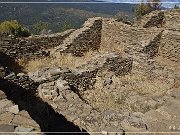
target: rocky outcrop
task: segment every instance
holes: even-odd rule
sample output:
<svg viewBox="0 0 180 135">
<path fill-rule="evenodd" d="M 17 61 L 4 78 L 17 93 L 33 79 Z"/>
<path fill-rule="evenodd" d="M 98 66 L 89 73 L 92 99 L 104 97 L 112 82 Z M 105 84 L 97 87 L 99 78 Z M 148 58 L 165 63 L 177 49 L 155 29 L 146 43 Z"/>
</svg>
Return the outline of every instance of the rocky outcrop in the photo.
<svg viewBox="0 0 180 135">
<path fill-rule="evenodd" d="M 92 18 L 85 22 L 85 23 L 82 28 L 79 29 L 75 31 L 67 38 L 63 41 L 63 44 L 55 48 L 54 53 L 70 53 L 76 56 L 81 56 L 85 53 L 91 50 L 94 51 L 94 50 L 98 50 L 100 46 L 101 40 L 101 36 L 102 22 L 102 18 L 98 18 Z"/>
</svg>

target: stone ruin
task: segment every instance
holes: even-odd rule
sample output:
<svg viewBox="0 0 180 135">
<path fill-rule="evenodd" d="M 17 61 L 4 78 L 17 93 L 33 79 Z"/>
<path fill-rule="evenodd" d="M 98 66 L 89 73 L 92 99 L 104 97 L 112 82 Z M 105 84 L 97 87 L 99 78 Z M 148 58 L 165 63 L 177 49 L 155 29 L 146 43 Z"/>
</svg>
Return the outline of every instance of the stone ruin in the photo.
<svg viewBox="0 0 180 135">
<path fill-rule="evenodd" d="M 180 28 L 178 23 L 180 14 L 179 10 L 173 11 L 159 11 L 153 12 L 143 18 L 138 22 L 131 26 L 117 21 L 111 18 L 91 18 L 84 24 L 82 28 L 75 30 L 69 30 L 65 32 L 56 34 L 10 40 L 6 39 L 0 41 L 0 48 L 1 52 L 0 56 L 0 131 L 17 132 L 70 132 L 81 132 L 81 134 L 95 134 L 92 132 L 97 132 L 100 134 L 128 134 L 128 132 L 161 132 L 178 132 L 177 128 L 173 129 L 171 126 L 179 127 L 180 95 L 179 91 L 180 87 L 179 61 L 180 39 Z M 83 57 L 88 51 L 97 51 L 97 54 L 92 59 L 81 65 L 73 69 L 58 67 L 60 66 L 45 67 L 35 72 L 29 72 L 28 74 L 22 73 L 17 74 L 11 66 L 13 65 L 17 66 L 14 58 L 26 57 L 30 59 L 53 56 L 59 54 L 71 54 L 75 57 Z M 152 93 L 145 94 L 138 90 L 143 83 L 143 89 L 152 90 Z M 99 106 L 96 97 L 99 94 L 104 103 Z M 113 104 L 117 104 L 118 102 L 119 106 L 113 109 Z M 113 47 L 119 48 L 116 51 L 112 52 Z M 112 95 L 111 100 L 106 96 Z M 108 104 L 113 101 L 109 108 Z M 131 79 L 127 80 L 128 76 Z M 134 88 L 137 84 L 139 86 Z M 134 80 L 132 78 L 136 76 Z"/>
<path fill-rule="evenodd" d="M 55 47 L 62 43 L 64 39 L 70 35 L 74 30 L 72 29 L 73 30 L 68 30 L 62 33 L 50 34 L 51 35 L 37 36 L 33 36 L 26 38 L 20 38 L 22 39 L 7 37 L 3 38 L 0 42 L 0 47 L 1 51 L 5 53 L 14 58 L 23 58 L 32 59 L 41 57 L 50 55 L 47 53 L 49 52 L 48 49 Z"/>
<path fill-rule="evenodd" d="M 82 56 L 84 53 L 89 51 L 92 50 L 92 51 L 97 50 L 100 48 L 101 38 L 102 23 L 102 19 L 100 18 L 92 18 L 85 22 L 85 23 L 82 28 L 79 29 L 75 31 L 67 38 L 66 38 L 61 46 L 56 47 L 54 51 L 58 53 L 71 53 L 76 56 Z"/>
</svg>

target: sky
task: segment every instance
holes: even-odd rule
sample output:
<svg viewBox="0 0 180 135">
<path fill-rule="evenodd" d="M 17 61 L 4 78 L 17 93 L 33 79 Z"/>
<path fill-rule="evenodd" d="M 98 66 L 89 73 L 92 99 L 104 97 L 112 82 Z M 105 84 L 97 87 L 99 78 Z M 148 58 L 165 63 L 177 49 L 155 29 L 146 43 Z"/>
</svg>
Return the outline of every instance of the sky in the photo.
<svg viewBox="0 0 180 135">
<path fill-rule="evenodd" d="M 174 7 L 175 4 L 180 6 L 180 0 L 161 0 L 163 4 L 163 6 L 169 8 L 167 7 L 171 8 Z M 100 0 L 103 1 L 110 2 L 119 3 L 123 3 L 121 2 L 125 3 L 123 2 L 128 3 L 138 3 L 143 1 L 141 0 Z M 145 1 L 147 0 L 143 0 Z"/>
</svg>

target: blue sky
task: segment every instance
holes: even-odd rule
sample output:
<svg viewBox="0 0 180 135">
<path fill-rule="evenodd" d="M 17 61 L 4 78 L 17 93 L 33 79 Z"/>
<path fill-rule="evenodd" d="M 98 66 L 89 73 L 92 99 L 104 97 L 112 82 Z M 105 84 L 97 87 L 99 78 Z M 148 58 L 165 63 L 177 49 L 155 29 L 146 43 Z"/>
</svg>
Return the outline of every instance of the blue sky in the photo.
<svg viewBox="0 0 180 135">
<path fill-rule="evenodd" d="M 160 0 L 163 2 L 163 6 L 168 7 L 174 7 L 175 3 L 176 4 L 180 6 L 180 0 Z M 125 2 L 126 3 L 130 2 L 131 3 L 135 3 L 142 2 L 142 0 L 99 0 L 101 1 L 112 2 L 116 3 L 120 3 Z M 147 0 L 143 0 L 145 1 Z"/>
</svg>

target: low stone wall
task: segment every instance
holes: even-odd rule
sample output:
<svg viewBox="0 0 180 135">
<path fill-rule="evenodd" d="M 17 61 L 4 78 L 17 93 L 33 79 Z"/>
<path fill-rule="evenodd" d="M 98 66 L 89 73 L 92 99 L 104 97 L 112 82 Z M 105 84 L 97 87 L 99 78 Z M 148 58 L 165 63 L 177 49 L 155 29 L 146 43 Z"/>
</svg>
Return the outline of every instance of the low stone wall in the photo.
<svg viewBox="0 0 180 135">
<path fill-rule="evenodd" d="M 157 27 L 172 29 L 179 29 L 180 27 L 179 20 L 180 22 L 180 9 L 174 9 L 170 10 L 170 9 L 166 11 L 153 11 L 150 13 L 146 15 L 142 16 L 142 18 L 138 20 L 138 21 L 133 24 L 133 26 L 140 27 L 148 28 L 153 27 Z"/>
<path fill-rule="evenodd" d="M 151 27 L 162 27 L 164 25 L 165 21 L 165 13 L 163 11 L 159 11 L 155 10 L 157 11 L 152 11 L 152 12 L 143 16 L 133 24 L 133 26 L 138 27 L 150 28 Z"/>
<path fill-rule="evenodd" d="M 85 23 L 82 28 L 79 29 L 75 31 L 67 38 L 63 41 L 63 44 L 55 48 L 54 52 L 57 53 L 70 53 L 76 56 L 83 56 L 84 53 L 89 51 L 92 50 L 98 50 L 100 46 L 101 40 L 101 36 L 102 22 L 102 18 L 98 17 L 96 18 L 91 18 L 87 21 Z"/>
<path fill-rule="evenodd" d="M 5 38 L 1 41 L 0 42 L 0 50 L 5 53 L 12 57 L 17 59 L 18 58 L 23 58 L 23 57 L 27 59 L 31 59 L 39 57 L 41 57 L 49 55 L 49 52 L 46 50 L 52 48 L 61 44 L 64 39 L 70 35 L 70 32 L 71 34 L 73 30 L 68 30 L 62 33 L 51 34 L 51 35 L 36 36 L 25 38 L 17 39 L 9 38 Z"/>
<path fill-rule="evenodd" d="M 133 59 L 127 57 L 123 57 L 117 54 L 111 53 L 110 54 L 106 53 L 108 54 L 100 54 L 95 57 L 92 61 L 89 61 L 85 64 L 77 68 L 72 71 L 68 70 L 64 70 L 60 68 L 50 69 L 45 69 L 42 71 L 38 71 L 32 74 L 30 74 L 30 77 L 35 81 L 40 83 L 45 82 L 53 81 L 57 79 L 57 78 L 61 78 L 66 81 L 67 81 L 69 85 L 71 88 L 72 89 L 78 93 L 80 93 L 86 90 L 94 88 L 94 83 L 95 85 L 97 74 L 98 76 L 104 71 L 112 72 L 117 76 L 122 76 L 127 74 L 131 72 Z"/>
<path fill-rule="evenodd" d="M 173 61 L 180 62 L 180 33 L 179 35 L 180 29 L 179 31 L 177 30 L 165 30 L 162 35 L 161 45 L 159 50 L 159 54 L 162 56 L 167 58 Z"/>
<path fill-rule="evenodd" d="M 164 17 L 164 12 L 160 12 L 156 15 L 152 16 L 151 17 L 143 27 L 145 28 L 152 27 L 162 27 L 164 19 L 165 15 Z"/>
<path fill-rule="evenodd" d="M 164 28 L 173 29 L 179 29 L 180 31 L 180 22 L 179 24 L 180 20 L 180 9 L 172 9 L 165 12 L 165 21 Z"/>
<path fill-rule="evenodd" d="M 157 35 L 155 36 L 153 40 L 149 42 L 149 44 L 144 47 L 142 51 L 147 54 L 148 54 L 149 57 L 153 57 L 158 54 L 160 45 L 161 45 L 161 39 L 163 31 L 162 31 Z"/>
<path fill-rule="evenodd" d="M 133 27 L 116 21 L 112 19 L 104 19 L 103 23 L 102 36 L 101 46 L 100 50 L 111 52 L 113 51 L 118 52 L 122 52 L 124 51 L 128 53 L 132 51 L 136 51 L 137 50 L 133 50 L 135 45 L 137 48 L 138 49 L 143 43 L 145 47 L 146 42 L 150 43 L 149 42 L 154 39 L 155 36 L 159 34 L 162 30 L 163 29 L 157 28 L 148 28 Z"/>
</svg>

